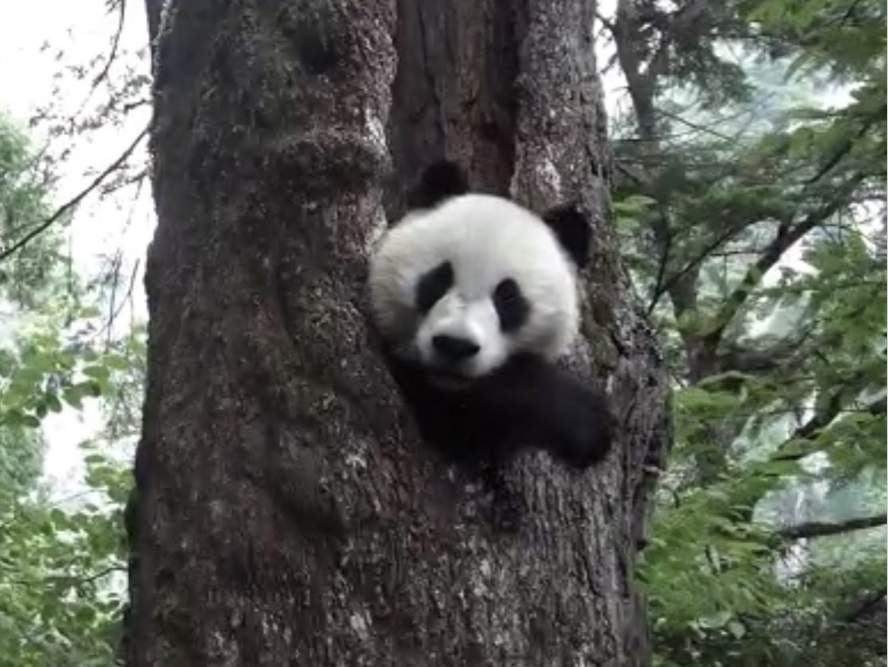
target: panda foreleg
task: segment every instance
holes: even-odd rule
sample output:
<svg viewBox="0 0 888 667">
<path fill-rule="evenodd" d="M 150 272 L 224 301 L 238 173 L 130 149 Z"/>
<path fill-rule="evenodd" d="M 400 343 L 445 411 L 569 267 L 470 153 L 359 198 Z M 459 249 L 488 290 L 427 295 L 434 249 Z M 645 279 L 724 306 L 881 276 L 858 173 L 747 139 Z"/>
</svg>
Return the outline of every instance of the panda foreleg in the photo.
<svg viewBox="0 0 888 667">
<path fill-rule="evenodd" d="M 557 459 L 575 468 L 584 469 L 604 459 L 612 447 L 615 426 L 606 395 L 540 358 L 529 356 L 515 357 L 504 367 L 478 384 L 473 390 L 474 398 L 481 410 L 489 413 L 490 418 L 508 423 L 516 437 L 528 444 L 546 450 Z"/>
<path fill-rule="evenodd" d="M 546 450 L 557 459 L 575 468 L 584 469 L 603 459 L 612 447 L 614 424 L 606 395 L 536 356 L 526 355 L 515 357 L 494 373 L 477 381 L 470 389 L 458 392 L 444 391 L 429 382 L 428 372 L 419 365 L 401 361 L 383 346 L 383 352 L 387 365 L 414 417 L 424 440 L 435 447 L 449 462 L 475 467 L 479 465 L 496 469 L 502 467 L 520 447 L 530 445 Z"/>
<path fill-rule="evenodd" d="M 554 456 L 579 469 L 584 469 L 599 462 L 607 456 L 613 446 L 614 422 L 607 397 L 603 392 L 580 382 L 561 371 L 552 368 L 553 374 L 550 382 L 544 386 L 546 400 L 540 407 L 540 434 L 544 437 L 548 436 L 548 449 Z"/>
<path fill-rule="evenodd" d="M 429 372 L 419 364 L 401 360 L 387 346 L 382 346 L 382 353 L 390 374 L 397 384 L 399 392 L 410 412 L 422 440 L 429 445 L 448 463 L 455 463 L 469 469 L 488 466 L 491 455 L 495 455 L 487 445 L 501 439 L 489 430 L 490 423 L 489 415 L 480 415 L 473 402 L 462 393 L 444 390 L 430 382 Z"/>
</svg>

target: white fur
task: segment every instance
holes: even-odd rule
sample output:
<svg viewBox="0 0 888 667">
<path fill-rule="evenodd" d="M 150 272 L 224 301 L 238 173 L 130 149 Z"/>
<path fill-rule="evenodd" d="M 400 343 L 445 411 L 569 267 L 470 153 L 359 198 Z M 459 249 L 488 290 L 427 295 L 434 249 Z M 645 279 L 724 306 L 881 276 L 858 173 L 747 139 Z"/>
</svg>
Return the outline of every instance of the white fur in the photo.
<svg viewBox="0 0 888 667">
<path fill-rule="evenodd" d="M 382 237 L 370 262 L 369 288 L 372 311 L 379 331 L 394 345 L 395 353 L 434 368 L 435 357 L 430 338 L 442 333 L 471 338 L 482 347 L 479 353 L 458 370 L 466 377 L 480 377 L 497 368 L 515 352 L 532 351 L 552 360 L 565 353 L 576 337 L 579 318 L 576 272 L 550 228 L 537 215 L 504 198 L 479 194 L 467 194 L 447 200 L 434 209 L 411 212 Z M 527 323 L 517 332 L 503 334 L 491 297 L 500 280 L 514 278 L 531 307 Z M 415 308 L 415 288 L 422 275 L 449 260 L 454 268 L 454 287 L 423 317 Z"/>
</svg>

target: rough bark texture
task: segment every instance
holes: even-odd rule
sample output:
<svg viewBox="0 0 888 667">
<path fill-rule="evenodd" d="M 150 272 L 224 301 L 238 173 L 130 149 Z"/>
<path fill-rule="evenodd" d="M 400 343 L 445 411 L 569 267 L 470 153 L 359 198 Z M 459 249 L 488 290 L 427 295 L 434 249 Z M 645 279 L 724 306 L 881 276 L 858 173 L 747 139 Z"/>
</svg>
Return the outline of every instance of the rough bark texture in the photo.
<svg viewBox="0 0 888 667">
<path fill-rule="evenodd" d="M 146 278 L 150 313 L 149 378 L 128 523 L 132 551 L 126 657 L 129 666 L 404 665 L 474 666 L 643 665 L 648 660 L 643 606 L 630 585 L 632 566 L 642 537 L 651 476 L 670 438 L 666 386 L 656 343 L 633 303 L 606 215 L 609 155 L 591 37 L 593 5 L 586 0 L 455 0 L 448 2 L 310 0 L 301 3 L 174 1 L 157 20 L 154 155 L 158 229 L 150 250 Z M 477 187 L 514 194 L 536 209 L 573 198 L 583 203 L 597 222 L 596 259 L 589 273 L 588 341 L 572 361 L 578 372 L 604 377 L 624 426 L 617 449 L 604 466 L 578 477 L 539 454 L 527 453 L 509 474 L 527 514 L 517 535 L 493 532 L 482 491 L 421 446 L 365 327 L 363 283 L 367 247 L 382 218 L 382 178 L 402 184 L 420 165 L 445 154 L 462 160 Z M 394 213 L 401 204 L 390 186 L 387 207 Z"/>
</svg>

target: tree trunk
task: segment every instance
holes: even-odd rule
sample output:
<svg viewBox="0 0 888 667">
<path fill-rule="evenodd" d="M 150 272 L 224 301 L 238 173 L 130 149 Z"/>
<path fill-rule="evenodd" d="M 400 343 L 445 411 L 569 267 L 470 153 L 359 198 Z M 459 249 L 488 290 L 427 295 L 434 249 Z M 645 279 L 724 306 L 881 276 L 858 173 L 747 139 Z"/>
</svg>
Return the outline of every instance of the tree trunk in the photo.
<svg viewBox="0 0 888 667">
<path fill-rule="evenodd" d="M 428 2 L 369 0 L 308 0 L 302 3 L 167 0 L 155 47 L 154 187 L 159 221 L 147 268 L 150 320 L 149 368 L 143 428 L 127 522 L 132 554 L 125 654 L 130 667 L 389 665 L 608 665 L 624 667 L 647 664 L 646 624 L 640 597 L 631 587 L 631 569 L 641 540 L 652 477 L 671 435 L 667 407 L 667 384 L 656 344 L 631 297 L 607 216 L 608 150 L 592 40 L 594 5 L 586 0 L 460 0 Z M 485 493 L 424 449 L 365 328 L 363 283 L 367 249 L 383 217 L 383 176 L 402 186 L 419 166 L 443 155 L 463 161 L 476 187 L 515 195 L 535 209 L 575 198 L 596 215 L 596 258 L 588 276 L 588 345 L 573 360 L 577 372 L 604 376 L 623 426 L 616 450 L 604 465 L 583 475 L 570 474 L 537 452 L 522 456 L 508 475 L 524 504 L 525 519 L 515 535 L 492 531 Z M 391 213 L 401 206 L 392 186 L 385 201 Z"/>
</svg>

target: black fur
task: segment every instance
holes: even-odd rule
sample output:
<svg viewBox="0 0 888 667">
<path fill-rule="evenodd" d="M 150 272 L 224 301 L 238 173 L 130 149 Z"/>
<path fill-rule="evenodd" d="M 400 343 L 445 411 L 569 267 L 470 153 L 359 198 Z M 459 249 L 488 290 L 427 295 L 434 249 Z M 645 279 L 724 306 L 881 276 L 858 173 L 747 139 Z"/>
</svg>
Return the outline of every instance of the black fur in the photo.
<svg viewBox="0 0 888 667">
<path fill-rule="evenodd" d="M 611 449 L 614 432 L 614 421 L 605 395 L 538 357 L 531 355 L 516 356 L 492 374 L 478 380 L 464 390 L 445 390 L 431 383 L 427 368 L 400 360 L 383 346 L 388 367 L 416 421 L 422 437 L 450 462 L 473 465 L 507 462 L 522 447 L 535 447 L 545 450 L 558 460 L 576 469 L 584 469 L 602 460 Z"/>
<path fill-rule="evenodd" d="M 420 314 L 427 314 L 434 306 L 451 288 L 454 282 L 454 273 L 452 264 L 448 260 L 424 274 L 416 284 L 415 293 L 415 307 Z"/>
<path fill-rule="evenodd" d="M 591 227 L 585 215 L 573 206 L 561 206 L 550 209 L 541 216 L 554 232 L 561 245 L 579 269 L 584 268 L 588 262 L 590 254 L 592 232 Z"/>
<path fill-rule="evenodd" d="M 500 323 L 501 331 L 510 332 L 518 331 L 527 321 L 530 315 L 531 307 L 517 282 L 509 277 L 499 283 L 495 289 L 492 298 Z"/>
<path fill-rule="evenodd" d="M 447 198 L 464 194 L 469 190 L 466 176 L 460 167 L 449 161 L 443 160 L 432 164 L 423 171 L 418 182 L 407 194 L 407 204 L 410 209 L 424 209 L 431 208 Z"/>
</svg>

